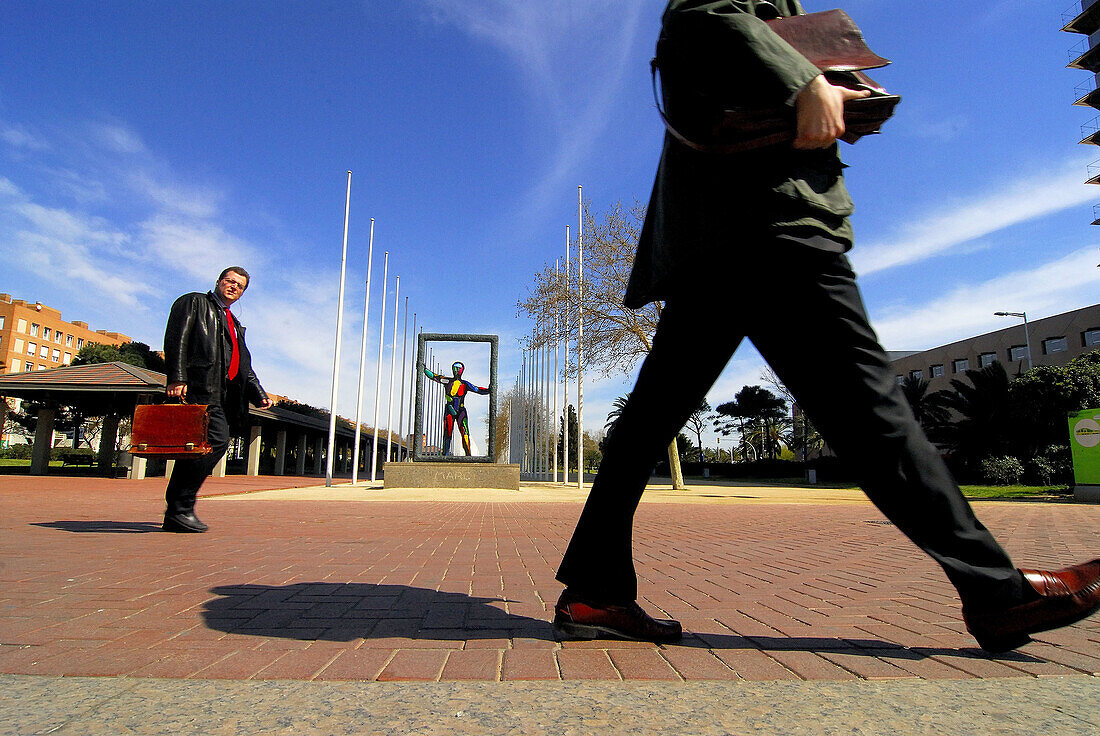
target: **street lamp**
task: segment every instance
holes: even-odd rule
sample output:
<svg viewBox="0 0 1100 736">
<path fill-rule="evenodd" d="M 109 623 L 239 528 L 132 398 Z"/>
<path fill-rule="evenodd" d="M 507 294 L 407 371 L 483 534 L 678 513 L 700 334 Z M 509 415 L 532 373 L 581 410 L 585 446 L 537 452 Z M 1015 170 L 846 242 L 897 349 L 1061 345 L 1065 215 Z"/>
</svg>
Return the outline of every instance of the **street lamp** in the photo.
<svg viewBox="0 0 1100 736">
<path fill-rule="evenodd" d="M 1025 334 L 1025 342 L 1027 354 L 1028 371 L 1033 368 L 1027 319 L 1026 312 L 1016 312 L 998 311 L 993 314 L 996 316 L 1003 316 L 1018 317 L 1023 319 Z"/>
</svg>

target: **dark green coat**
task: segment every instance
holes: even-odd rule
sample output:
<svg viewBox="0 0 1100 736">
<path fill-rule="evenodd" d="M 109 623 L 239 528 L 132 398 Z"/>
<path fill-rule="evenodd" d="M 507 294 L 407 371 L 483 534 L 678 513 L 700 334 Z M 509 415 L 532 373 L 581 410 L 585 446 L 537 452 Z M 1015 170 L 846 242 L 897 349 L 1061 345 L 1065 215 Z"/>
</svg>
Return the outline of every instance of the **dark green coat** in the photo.
<svg viewBox="0 0 1100 736">
<path fill-rule="evenodd" d="M 844 183 L 837 148 L 803 151 L 784 145 L 747 153 L 722 155 L 693 152 L 667 134 L 624 303 L 632 308 L 688 290 L 722 283 L 722 275 L 741 266 L 762 243 L 774 243 L 776 235 L 808 239 L 840 253 L 851 247 L 852 233 L 848 218 L 854 208 Z M 766 19 L 803 13 L 798 0 L 670 0 L 663 16 L 659 58 L 665 107 L 672 122 L 687 134 L 716 103 L 726 106 L 789 105 L 793 107 L 795 95 L 820 72 L 767 26 Z"/>
</svg>

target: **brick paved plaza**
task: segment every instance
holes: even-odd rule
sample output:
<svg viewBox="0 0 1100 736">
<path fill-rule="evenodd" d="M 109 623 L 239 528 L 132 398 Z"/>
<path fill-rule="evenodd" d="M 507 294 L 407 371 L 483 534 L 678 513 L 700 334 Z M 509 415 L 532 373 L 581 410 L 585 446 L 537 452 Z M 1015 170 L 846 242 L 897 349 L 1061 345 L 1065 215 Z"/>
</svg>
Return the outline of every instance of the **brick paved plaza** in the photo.
<svg viewBox="0 0 1100 736">
<path fill-rule="evenodd" d="M 0 673 L 214 679 L 433 681 L 562 680 L 732 681 L 1017 678 L 1100 674 L 1100 620 L 1046 634 L 1015 654 L 984 656 L 964 630 L 955 593 L 940 572 L 868 504 L 643 503 L 638 515 L 635 546 L 644 606 L 684 622 L 683 643 L 665 646 L 625 642 L 558 642 L 548 622 L 560 587 L 553 574 L 580 509 L 581 496 L 570 502 L 527 502 L 523 489 L 509 502 L 408 501 L 324 501 L 264 500 L 264 494 L 201 499 L 198 512 L 212 527 L 203 536 L 160 533 L 163 480 L 133 481 L 2 476 L 0 485 Z M 1051 567 L 1095 557 L 1100 549 L 1100 507 L 1074 504 L 988 502 L 976 509 L 1021 565 Z M 212 493 L 287 485 L 287 479 L 229 479 L 208 484 Z"/>
</svg>

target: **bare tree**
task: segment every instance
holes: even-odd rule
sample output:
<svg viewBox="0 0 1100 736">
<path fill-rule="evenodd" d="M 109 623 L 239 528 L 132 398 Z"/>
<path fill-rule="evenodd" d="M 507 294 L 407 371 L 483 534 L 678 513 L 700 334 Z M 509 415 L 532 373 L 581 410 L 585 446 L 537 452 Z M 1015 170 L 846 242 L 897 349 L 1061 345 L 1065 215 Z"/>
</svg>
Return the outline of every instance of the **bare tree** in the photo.
<svg viewBox="0 0 1100 736">
<path fill-rule="evenodd" d="M 649 351 L 664 304 L 657 300 L 637 310 L 626 308 L 622 302 L 628 282 L 646 207 L 637 201 L 627 211 L 620 202 L 612 206 L 598 223 L 586 201 L 584 208 L 585 227 L 583 284 L 583 365 L 566 366 L 566 376 L 574 376 L 577 369 L 596 370 L 608 377 L 630 372 Z M 568 274 L 549 263 L 536 277 L 527 297 L 518 302 L 518 310 L 541 324 L 552 324 L 556 315 L 564 334 L 575 336 L 581 307 L 576 289 L 565 286 L 577 282 L 576 264 L 571 264 L 572 273 Z M 675 438 L 667 449 L 675 489 L 684 488 Z M 544 332 L 541 339 L 549 340 L 549 334 Z"/>
</svg>

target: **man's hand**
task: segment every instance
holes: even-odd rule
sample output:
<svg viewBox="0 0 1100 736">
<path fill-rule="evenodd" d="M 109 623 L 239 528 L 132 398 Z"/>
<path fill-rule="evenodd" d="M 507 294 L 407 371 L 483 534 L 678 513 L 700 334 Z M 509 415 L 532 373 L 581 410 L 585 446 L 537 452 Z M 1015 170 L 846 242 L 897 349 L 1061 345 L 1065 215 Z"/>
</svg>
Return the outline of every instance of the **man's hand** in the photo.
<svg viewBox="0 0 1100 736">
<path fill-rule="evenodd" d="M 823 75 L 819 75 L 801 90 L 796 99 L 797 134 L 792 146 L 799 149 L 827 148 L 846 132 L 843 116 L 844 104 L 849 100 L 867 97 L 871 94 L 869 90 L 853 90 L 846 87 L 831 84 Z"/>
<path fill-rule="evenodd" d="M 172 382 L 167 385 L 166 392 L 169 397 L 180 398 L 186 399 L 187 390 L 186 383 L 180 382 Z"/>
</svg>

